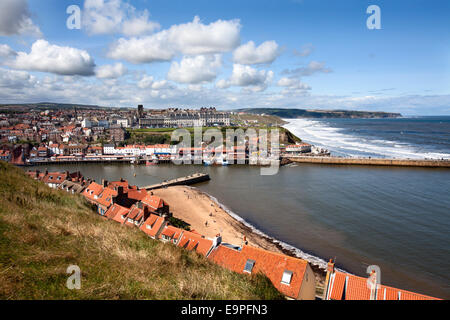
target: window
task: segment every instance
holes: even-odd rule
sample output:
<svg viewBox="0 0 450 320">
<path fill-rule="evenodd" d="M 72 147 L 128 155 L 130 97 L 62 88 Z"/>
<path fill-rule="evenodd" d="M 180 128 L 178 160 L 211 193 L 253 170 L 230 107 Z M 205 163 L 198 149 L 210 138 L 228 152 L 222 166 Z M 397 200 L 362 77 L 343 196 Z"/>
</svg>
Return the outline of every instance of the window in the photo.
<svg viewBox="0 0 450 320">
<path fill-rule="evenodd" d="M 251 273 L 255 263 L 255 261 L 253 260 L 248 259 L 246 263 L 244 269 L 245 272 Z"/>
<path fill-rule="evenodd" d="M 292 278 L 293 272 L 288 270 L 285 270 L 282 277 L 281 283 L 288 285 L 290 285 Z"/>
</svg>

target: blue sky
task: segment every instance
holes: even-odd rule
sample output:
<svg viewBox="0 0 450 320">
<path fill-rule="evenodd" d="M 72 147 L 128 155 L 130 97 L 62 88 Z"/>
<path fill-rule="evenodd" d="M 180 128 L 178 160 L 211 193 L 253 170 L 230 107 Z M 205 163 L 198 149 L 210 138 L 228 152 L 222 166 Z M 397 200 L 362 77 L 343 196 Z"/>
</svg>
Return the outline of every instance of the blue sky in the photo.
<svg viewBox="0 0 450 320">
<path fill-rule="evenodd" d="M 408 115 L 425 115 L 450 114 L 450 1 L 329 1 L 297 0 L 275 1 L 134 0 L 3 0 L 0 18 L 0 68 L 0 98 L 4 103 L 49 101 L 96 104 L 110 106 L 134 106 L 139 103 L 155 108 L 173 106 L 198 107 L 211 104 L 223 110 L 244 107 L 268 107 L 375 110 L 396 111 Z M 82 10 L 81 30 L 68 30 L 66 7 L 77 4 Z M 381 12 L 381 30 L 368 30 L 366 8 L 371 5 L 379 5 Z"/>
</svg>

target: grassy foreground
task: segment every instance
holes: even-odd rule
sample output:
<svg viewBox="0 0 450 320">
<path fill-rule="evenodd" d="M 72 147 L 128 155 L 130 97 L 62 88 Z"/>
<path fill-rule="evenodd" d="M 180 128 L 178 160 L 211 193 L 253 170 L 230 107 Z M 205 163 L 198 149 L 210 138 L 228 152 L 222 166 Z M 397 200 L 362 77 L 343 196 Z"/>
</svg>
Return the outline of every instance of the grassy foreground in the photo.
<svg viewBox="0 0 450 320">
<path fill-rule="evenodd" d="M 26 177 L 22 170 L 0 161 L 0 299 L 279 299 L 283 298 L 267 278 L 261 275 L 249 277 L 231 272 L 212 263 L 198 254 L 150 239 L 138 230 L 107 221 L 97 215 L 82 197 L 51 189 L 44 184 Z M 70 290 L 66 288 L 66 282 L 69 276 L 66 272 L 68 265 L 78 265 L 82 273 L 80 290 Z"/>
</svg>

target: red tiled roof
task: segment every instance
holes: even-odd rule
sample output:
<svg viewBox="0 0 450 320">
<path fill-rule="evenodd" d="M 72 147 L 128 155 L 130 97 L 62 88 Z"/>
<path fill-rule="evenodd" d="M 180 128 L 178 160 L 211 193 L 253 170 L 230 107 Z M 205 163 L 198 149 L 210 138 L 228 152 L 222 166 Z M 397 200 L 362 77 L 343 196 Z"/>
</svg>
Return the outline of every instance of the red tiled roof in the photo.
<svg viewBox="0 0 450 320">
<path fill-rule="evenodd" d="M 193 250 L 205 256 L 206 256 L 209 251 L 213 245 L 213 241 L 208 239 L 203 238 L 197 234 L 188 231 L 184 231 L 182 236 L 181 239 L 178 244 L 179 247 L 182 247 L 190 251 Z"/>
<path fill-rule="evenodd" d="M 113 201 L 113 197 L 115 197 L 118 195 L 117 191 L 114 190 L 110 188 L 105 188 L 101 194 L 95 201 L 100 204 L 106 207 L 108 207 L 112 205 Z"/>
<path fill-rule="evenodd" d="M 164 222 L 163 218 L 153 214 L 151 214 L 141 226 L 140 228 L 143 232 L 152 237 L 156 237 L 156 235 L 160 229 Z"/>
<path fill-rule="evenodd" d="M 43 177 L 42 181 L 45 183 L 62 183 L 67 177 L 67 173 L 65 172 L 52 172 L 54 173 L 49 173 Z"/>
<path fill-rule="evenodd" d="M 134 220 L 142 213 L 143 213 L 143 209 L 139 208 L 135 205 L 133 205 L 130 209 L 129 213 L 127 217 L 128 218 Z"/>
<path fill-rule="evenodd" d="M 306 269 L 308 264 L 305 260 L 298 259 L 281 254 L 249 246 L 244 246 L 241 251 L 236 250 L 223 245 L 221 245 L 213 250 L 209 257 L 218 264 L 238 273 L 244 273 L 244 268 L 248 260 L 254 260 L 255 262 L 251 273 L 256 273 L 260 272 L 266 275 L 277 289 L 285 295 L 292 298 L 298 298 Z M 289 285 L 281 283 L 284 271 L 292 271 L 292 277 Z"/>
<path fill-rule="evenodd" d="M 141 201 L 147 196 L 148 192 L 144 189 L 140 189 L 142 190 L 129 190 L 128 193 L 128 198 L 131 199 L 138 201 Z"/>
<path fill-rule="evenodd" d="M 370 300 L 370 290 L 367 285 L 367 279 L 362 277 L 357 276 L 337 271 L 336 270 L 330 278 L 330 286 L 328 290 L 327 299 L 340 300 Z M 395 288 L 383 285 L 380 285 L 380 287 L 377 291 L 376 299 L 381 300 L 439 300 L 439 299 L 432 297 Z M 347 279 L 347 283 L 345 285 L 345 279 Z"/>
<path fill-rule="evenodd" d="M 105 218 L 106 217 L 109 219 L 114 219 L 115 221 L 116 216 L 126 215 L 129 211 L 129 209 L 121 206 L 117 204 L 113 204 L 107 211 L 105 214 Z"/>
<path fill-rule="evenodd" d="M 180 229 L 176 227 L 172 226 L 166 226 L 159 237 L 161 239 L 163 235 L 172 239 L 178 239 L 183 231 Z"/>
<path fill-rule="evenodd" d="M 345 300 L 370 300 L 370 290 L 367 285 L 367 279 L 351 275 L 349 277 L 348 275 L 347 289 L 345 295 Z"/>
<path fill-rule="evenodd" d="M 346 277 L 345 274 L 341 273 L 335 273 L 335 275 L 333 281 L 333 290 L 332 290 L 329 298 L 333 300 L 342 300 L 343 296 L 344 289 Z"/>
<path fill-rule="evenodd" d="M 163 207 L 165 205 L 167 205 L 164 200 L 157 196 L 156 196 L 148 194 L 144 197 L 142 201 L 145 204 L 149 206 L 154 210 L 156 210 Z"/>
<path fill-rule="evenodd" d="M 103 189 L 104 188 L 100 185 L 94 182 L 92 182 L 83 192 L 82 194 L 89 200 L 94 201 L 96 201 L 95 196 L 97 196 L 97 197 L 102 193 Z"/>
</svg>

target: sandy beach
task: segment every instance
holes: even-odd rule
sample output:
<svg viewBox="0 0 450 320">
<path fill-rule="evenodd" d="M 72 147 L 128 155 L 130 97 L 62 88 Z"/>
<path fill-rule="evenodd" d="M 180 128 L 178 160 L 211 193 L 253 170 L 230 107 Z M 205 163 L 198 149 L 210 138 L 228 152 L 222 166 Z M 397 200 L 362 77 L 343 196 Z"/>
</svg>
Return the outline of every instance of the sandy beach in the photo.
<svg viewBox="0 0 450 320">
<path fill-rule="evenodd" d="M 191 229 L 207 237 L 212 238 L 221 233 L 223 243 L 224 242 L 240 246 L 243 242 L 244 236 L 250 245 L 272 251 L 293 255 L 275 243 L 270 239 L 256 233 L 248 227 L 228 214 L 219 204 L 197 188 L 184 186 L 176 186 L 167 188 L 154 190 L 154 194 L 164 199 L 169 205 L 174 217 L 178 218 L 183 220 L 191 225 Z M 316 280 L 320 286 L 324 279 L 324 272 L 312 266 L 316 276 Z"/>
<path fill-rule="evenodd" d="M 163 189 L 154 190 L 153 193 L 162 198 L 169 204 L 171 211 L 175 217 L 183 220 L 191 225 L 191 229 L 207 237 L 212 238 L 221 233 L 223 241 L 229 243 L 236 245 L 241 245 L 245 236 L 249 244 L 258 247 L 277 252 L 282 252 L 276 246 L 268 240 L 255 233 L 250 229 L 232 217 L 206 194 L 195 188 L 183 186 L 176 186 Z"/>
</svg>

